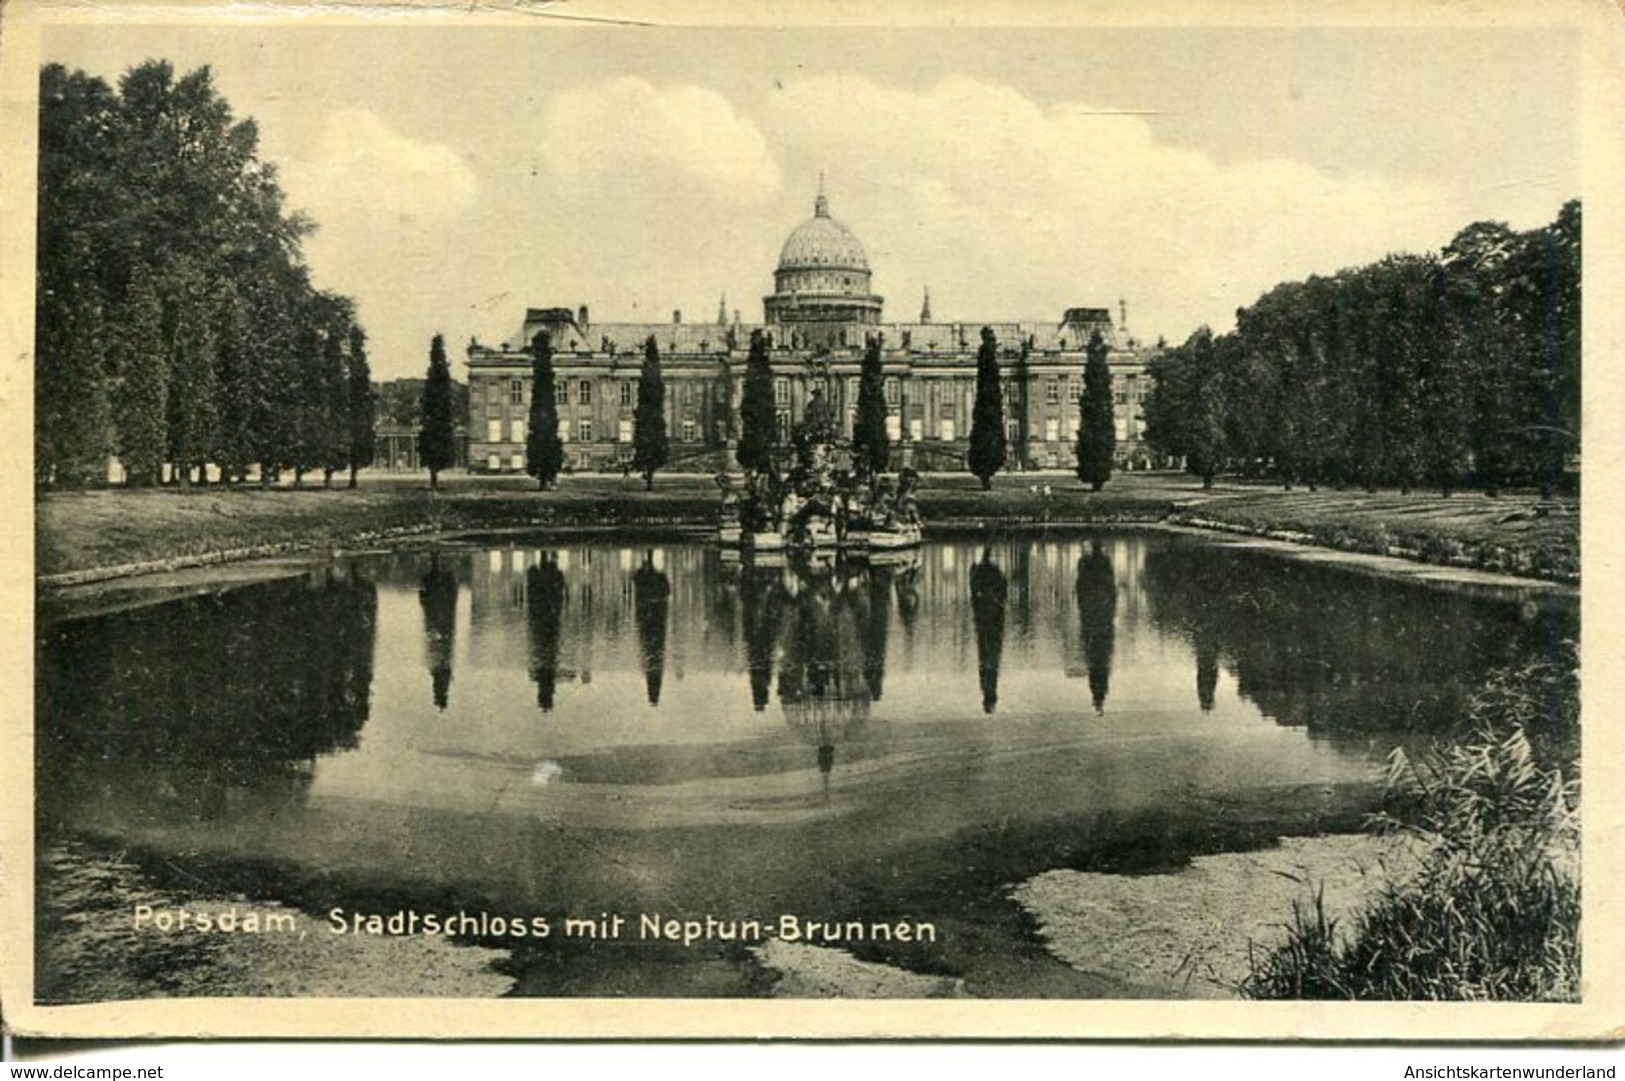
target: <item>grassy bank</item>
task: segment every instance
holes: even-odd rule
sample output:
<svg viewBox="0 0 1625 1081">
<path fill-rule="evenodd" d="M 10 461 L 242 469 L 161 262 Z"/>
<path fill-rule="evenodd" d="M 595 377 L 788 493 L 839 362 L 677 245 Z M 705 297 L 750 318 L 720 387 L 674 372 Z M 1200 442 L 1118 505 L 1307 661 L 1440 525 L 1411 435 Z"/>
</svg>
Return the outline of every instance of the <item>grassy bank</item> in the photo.
<svg viewBox="0 0 1625 1081">
<path fill-rule="evenodd" d="M 1578 582 L 1580 573 L 1579 510 L 1575 500 L 1543 502 L 1530 495 L 1508 495 L 1492 498 L 1476 493 L 1461 493 L 1445 499 L 1436 493 L 1350 492 L 1238 488 L 1223 489 L 1180 503 L 1169 520 L 1202 528 L 1275 538 L 1340 550 L 1401 557 L 1425 562 L 1563 582 Z"/>
<path fill-rule="evenodd" d="M 288 489 L 106 491 L 44 494 L 37 503 L 36 566 L 50 586 L 287 552 L 361 548 L 413 536 L 514 528 L 705 526 L 714 520 L 717 491 L 707 476 L 662 476 L 650 493 L 637 478 L 568 475 L 554 491 L 538 492 L 527 478 L 478 478 L 448 473 L 439 492 L 430 492 L 422 476 L 374 474 L 358 490 Z M 1129 474 L 1114 478 L 1102 493 L 1087 492 L 1071 475 L 1052 473 L 1000 477 L 987 493 L 968 475 L 927 476 L 918 497 L 922 514 L 933 530 L 1168 521 L 1376 554 L 1387 554 L 1561 581 L 1576 581 L 1579 572 L 1578 515 L 1572 503 L 1540 509 L 1533 497 L 1485 497 L 1281 491 L 1238 487 L 1205 491 L 1191 478 L 1176 474 Z"/>
</svg>

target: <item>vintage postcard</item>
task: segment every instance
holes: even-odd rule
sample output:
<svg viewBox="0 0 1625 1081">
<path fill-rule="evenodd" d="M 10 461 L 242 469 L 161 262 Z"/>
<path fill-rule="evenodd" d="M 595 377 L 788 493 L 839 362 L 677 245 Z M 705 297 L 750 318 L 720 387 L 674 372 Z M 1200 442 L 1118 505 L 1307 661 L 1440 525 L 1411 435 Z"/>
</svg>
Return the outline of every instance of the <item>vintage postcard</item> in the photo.
<svg viewBox="0 0 1625 1081">
<path fill-rule="evenodd" d="M 1610 1038 L 1622 1024 L 1613 523 L 1622 57 L 1620 15 L 1606 3 L 1526 5 L 652 5 L 7 5 L 3 19 L 6 589 L 4 1017 L 14 1033 L 73 1036 L 976 1037 L 1510 1040 Z"/>
</svg>

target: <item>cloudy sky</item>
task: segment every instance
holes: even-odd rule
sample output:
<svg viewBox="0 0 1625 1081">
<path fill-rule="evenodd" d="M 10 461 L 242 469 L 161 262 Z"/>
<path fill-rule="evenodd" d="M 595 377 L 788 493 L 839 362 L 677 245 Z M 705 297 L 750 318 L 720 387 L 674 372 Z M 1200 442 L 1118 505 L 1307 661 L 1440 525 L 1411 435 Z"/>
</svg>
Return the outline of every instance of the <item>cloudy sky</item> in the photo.
<svg viewBox="0 0 1625 1081">
<path fill-rule="evenodd" d="M 783 237 L 809 214 L 821 169 L 834 213 L 864 242 L 889 319 L 913 319 L 928 285 L 938 320 L 1057 319 L 1064 307 L 1127 304 L 1133 334 L 1181 340 L 1200 323 L 1228 328 L 1235 310 L 1275 283 L 1407 251 L 1434 250 L 1475 219 L 1538 227 L 1580 190 L 1576 36 L 1562 29 L 691 29 L 551 24 L 524 27 L 142 26 L 51 27 L 42 37 L 42 56 L 114 79 L 136 62 L 161 56 L 183 70 L 208 63 L 236 113 L 259 121 L 262 156 L 278 163 L 291 206 L 306 210 L 320 227 L 305 249 L 317 284 L 356 297 L 380 377 L 421 373 L 433 332 L 455 343 L 511 337 L 527 305 L 589 305 L 596 320 L 715 319 L 719 299 L 757 321 Z"/>
</svg>

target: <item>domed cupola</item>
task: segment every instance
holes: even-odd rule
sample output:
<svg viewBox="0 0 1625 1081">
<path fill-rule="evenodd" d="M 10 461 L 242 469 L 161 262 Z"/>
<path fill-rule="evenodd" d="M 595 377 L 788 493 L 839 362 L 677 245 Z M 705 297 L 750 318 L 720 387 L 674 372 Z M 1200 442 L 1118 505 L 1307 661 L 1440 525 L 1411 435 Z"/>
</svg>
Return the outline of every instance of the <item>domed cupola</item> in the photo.
<svg viewBox="0 0 1625 1081">
<path fill-rule="evenodd" d="M 782 248 L 777 273 L 824 269 L 860 273 L 867 277 L 869 266 L 863 247 L 856 237 L 847 227 L 830 216 L 827 198 L 821 190 L 815 202 L 814 216 L 792 231 Z"/>
<path fill-rule="evenodd" d="M 821 177 L 812 217 L 795 228 L 784 242 L 775 274 L 775 293 L 763 300 L 768 324 L 816 322 L 878 324 L 882 298 L 871 294 L 871 274 L 866 254 L 857 237 L 843 224 L 831 216 Z"/>
</svg>

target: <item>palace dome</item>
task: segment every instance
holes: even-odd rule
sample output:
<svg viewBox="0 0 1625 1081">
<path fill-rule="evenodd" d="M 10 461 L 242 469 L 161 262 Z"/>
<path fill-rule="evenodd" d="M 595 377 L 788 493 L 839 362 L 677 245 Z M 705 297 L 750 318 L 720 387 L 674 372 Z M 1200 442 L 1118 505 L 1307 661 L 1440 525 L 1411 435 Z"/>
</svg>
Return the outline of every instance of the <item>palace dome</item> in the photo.
<svg viewBox="0 0 1625 1081">
<path fill-rule="evenodd" d="M 827 269 L 869 272 L 869 266 L 863 246 L 848 228 L 830 216 L 826 197 L 820 192 L 816 200 L 814 216 L 794 229 L 782 246 L 778 270 Z"/>
</svg>

